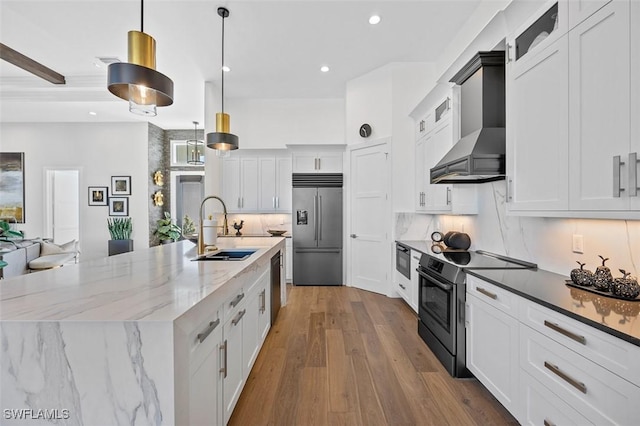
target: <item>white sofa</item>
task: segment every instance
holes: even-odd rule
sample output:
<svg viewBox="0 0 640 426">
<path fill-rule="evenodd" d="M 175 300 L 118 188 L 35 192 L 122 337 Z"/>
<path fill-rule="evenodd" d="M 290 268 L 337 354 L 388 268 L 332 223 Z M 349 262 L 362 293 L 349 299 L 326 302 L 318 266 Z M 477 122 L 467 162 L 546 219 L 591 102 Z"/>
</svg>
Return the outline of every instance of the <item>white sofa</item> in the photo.
<svg viewBox="0 0 640 426">
<path fill-rule="evenodd" d="M 21 240 L 23 241 L 4 242 L 0 243 L 0 259 L 6 262 L 8 265 L 0 269 L 0 278 L 8 278 L 32 272 L 63 266 L 64 264 L 77 262 L 79 253 L 77 249 L 77 243 L 75 240 L 62 245 L 57 245 L 45 240 Z"/>
</svg>

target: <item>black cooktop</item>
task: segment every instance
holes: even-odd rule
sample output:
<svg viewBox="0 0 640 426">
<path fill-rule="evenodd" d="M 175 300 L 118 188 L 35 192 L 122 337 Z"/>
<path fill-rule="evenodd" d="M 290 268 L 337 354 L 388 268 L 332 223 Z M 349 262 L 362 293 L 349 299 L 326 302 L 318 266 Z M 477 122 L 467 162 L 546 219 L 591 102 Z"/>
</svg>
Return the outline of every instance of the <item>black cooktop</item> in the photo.
<svg viewBox="0 0 640 426">
<path fill-rule="evenodd" d="M 536 264 L 480 250 L 475 251 L 457 250 L 448 249 L 439 254 L 433 253 L 426 255 L 435 259 L 455 265 L 465 269 L 530 269 L 537 268 Z"/>
</svg>

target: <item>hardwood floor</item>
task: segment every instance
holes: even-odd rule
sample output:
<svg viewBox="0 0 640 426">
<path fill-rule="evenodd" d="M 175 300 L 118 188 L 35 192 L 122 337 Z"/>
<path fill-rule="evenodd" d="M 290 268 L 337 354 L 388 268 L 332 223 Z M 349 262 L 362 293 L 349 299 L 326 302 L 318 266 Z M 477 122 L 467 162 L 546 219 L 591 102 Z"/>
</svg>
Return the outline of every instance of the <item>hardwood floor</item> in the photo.
<svg viewBox="0 0 640 426">
<path fill-rule="evenodd" d="M 403 301 L 348 287 L 291 287 L 287 307 L 282 309 L 265 342 L 229 423 L 233 425 L 503 425 L 518 425 L 517 421 L 474 379 L 452 379 L 417 334 L 417 316 Z"/>
</svg>

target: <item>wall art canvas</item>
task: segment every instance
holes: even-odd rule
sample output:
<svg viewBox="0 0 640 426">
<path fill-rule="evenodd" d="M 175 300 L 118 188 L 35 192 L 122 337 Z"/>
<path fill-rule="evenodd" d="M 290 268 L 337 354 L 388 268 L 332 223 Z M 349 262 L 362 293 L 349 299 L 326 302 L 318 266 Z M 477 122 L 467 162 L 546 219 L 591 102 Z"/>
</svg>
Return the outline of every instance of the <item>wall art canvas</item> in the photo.
<svg viewBox="0 0 640 426">
<path fill-rule="evenodd" d="M 0 219 L 12 222 L 21 223 L 25 223 L 25 189 L 24 166 L 24 153 L 0 153 Z"/>
</svg>

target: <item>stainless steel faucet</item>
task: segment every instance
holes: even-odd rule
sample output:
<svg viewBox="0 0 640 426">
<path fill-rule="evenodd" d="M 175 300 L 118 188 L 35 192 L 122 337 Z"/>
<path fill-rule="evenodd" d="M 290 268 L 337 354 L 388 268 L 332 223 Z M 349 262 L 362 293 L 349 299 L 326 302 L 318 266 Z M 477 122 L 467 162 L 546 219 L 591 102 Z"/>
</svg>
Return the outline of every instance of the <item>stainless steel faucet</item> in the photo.
<svg viewBox="0 0 640 426">
<path fill-rule="evenodd" d="M 198 245 L 198 255 L 204 255 L 205 249 L 203 234 L 203 210 L 205 202 L 210 199 L 215 199 L 219 200 L 222 205 L 223 209 L 224 218 L 223 225 L 223 235 L 228 235 L 229 231 L 228 229 L 227 214 L 227 210 L 226 206 L 224 202 L 220 197 L 213 195 L 204 198 L 201 204 L 199 214 L 199 222 Z"/>
</svg>

